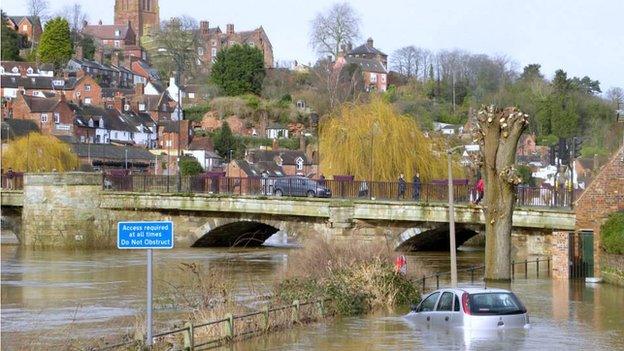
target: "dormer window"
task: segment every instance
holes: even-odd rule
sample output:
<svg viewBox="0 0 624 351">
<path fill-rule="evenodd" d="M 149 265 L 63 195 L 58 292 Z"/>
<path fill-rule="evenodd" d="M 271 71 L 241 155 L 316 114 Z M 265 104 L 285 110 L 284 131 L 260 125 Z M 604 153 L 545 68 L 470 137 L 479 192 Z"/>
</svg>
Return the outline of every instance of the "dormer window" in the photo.
<svg viewBox="0 0 624 351">
<path fill-rule="evenodd" d="M 303 170 L 304 161 L 303 160 L 301 157 L 298 157 L 295 162 L 296 162 L 296 169 L 299 170 Z"/>
<path fill-rule="evenodd" d="M 145 111 L 145 104 L 143 103 L 139 103 L 138 105 L 139 111 Z"/>
<path fill-rule="evenodd" d="M 90 127 L 94 127 L 94 123 L 92 118 L 90 118 L 88 122 L 88 126 Z"/>
<path fill-rule="evenodd" d="M 116 29 L 115 32 L 115 37 L 120 37 L 121 33 L 119 29 Z"/>
<path fill-rule="evenodd" d="M 29 74 L 33 74 L 34 71 L 33 70 L 30 66 L 27 70 L 28 75 Z"/>
<path fill-rule="evenodd" d="M 104 122 L 102 118 L 100 118 L 99 123 L 99 128 L 102 128 L 103 130 L 104 126 Z"/>
<path fill-rule="evenodd" d="M 13 67 L 12 70 L 13 73 L 19 73 L 19 71 L 18 67 Z"/>
</svg>

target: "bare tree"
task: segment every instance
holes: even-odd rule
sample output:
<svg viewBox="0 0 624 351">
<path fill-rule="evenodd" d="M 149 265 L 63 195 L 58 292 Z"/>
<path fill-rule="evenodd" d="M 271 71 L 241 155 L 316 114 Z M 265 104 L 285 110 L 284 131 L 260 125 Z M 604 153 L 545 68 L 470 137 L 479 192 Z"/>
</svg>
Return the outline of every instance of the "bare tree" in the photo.
<svg viewBox="0 0 624 351">
<path fill-rule="evenodd" d="M 78 3 L 74 3 L 73 5 L 64 6 L 62 10 L 57 15 L 57 16 L 66 18 L 70 26 L 71 33 L 73 42 L 77 42 L 79 39 L 79 34 L 82 30 L 87 19 L 87 14 L 83 10 L 82 6 Z"/>
<path fill-rule="evenodd" d="M 477 116 L 477 122 L 473 131 L 473 137 L 482 147 L 477 161 L 480 166 L 485 184 L 484 206 L 486 237 L 485 262 L 485 280 L 502 280 L 509 281 L 511 277 L 511 236 L 513 211 L 516 200 L 516 187 L 522 180 L 514 165 L 518 140 L 529 123 L 528 116 L 514 107 L 508 107 L 504 109 L 498 109 L 491 105 L 481 109 Z"/>
<path fill-rule="evenodd" d="M 413 46 L 408 46 L 396 50 L 391 57 L 391 67 L 402 75 L 408 78 L 418 78 L 422 63 L 423 60 L 424 50 Z"/>
<path fill-rule="evenodd" d="M 615 109 L 624 109 L 624 90 L 618 87 L 614 87 L 609 89 L 606 93 L 606 97 Z"/>
<path fill-rule="evenodd" d="M 364 88 L 364 83 L 360 66 L 355 64 L 346 64 L 338 68 L 331 60 L 323 59 L 318 61 L 312 70 L 312 84 L 315 90 L 319 95 L 324 97 L 330 110 L 332 110 L 344 102 L 349 101 L 358 101 Z"/>
<path fill-rule="evenodd" d="M 342 46 L 355 41 L 360 38 L 360 24 L 361 20 L 353 8 L 347 3 L 335 4 L 328 10 L 324 13 L 318 13 L 312 22 L 310 41 L 311 46 L 315 49 L 320 56 L 327 55 L 332 55 L 334 58 L 338 56 Z"/>
<path fill-rule="evenodd" d="M 49 5 L 48 0 L 27 0 L 27 4 L 29 15 L 37 17 L 42 21 L 46 21 L 46 16 L 49 9 Z"/>
</svg>

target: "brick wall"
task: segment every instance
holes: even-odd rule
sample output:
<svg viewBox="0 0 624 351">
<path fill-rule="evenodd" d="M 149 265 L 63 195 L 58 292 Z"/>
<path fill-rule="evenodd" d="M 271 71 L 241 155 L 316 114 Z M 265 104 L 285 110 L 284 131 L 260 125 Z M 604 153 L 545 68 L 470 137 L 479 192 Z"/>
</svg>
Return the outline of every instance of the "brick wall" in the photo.
<svg viewBox="0 0 624 351">
<path fill-rule="evenodd" d="M 568 232 L 553 232 L 552 237 L 552 267 L 551 265 L 553 279 L 560 280 L 567 280 L 569 277 L 569 260 L 568 256 L 569 248 Z"/>
<path fill-rule="evenodd" d="M 598 173 L 593 181 L 576 202 L 575 210 L 576 216 L 576 231 L 589 230 L 594 232 L 594 272 L 595 276 L 599 277 L 601 273 L 600 264 L 602 253 L 600 247 L 600 226 L 609 214 L 620 210 L 624 210 L 624 145 Z"/>
</svg>

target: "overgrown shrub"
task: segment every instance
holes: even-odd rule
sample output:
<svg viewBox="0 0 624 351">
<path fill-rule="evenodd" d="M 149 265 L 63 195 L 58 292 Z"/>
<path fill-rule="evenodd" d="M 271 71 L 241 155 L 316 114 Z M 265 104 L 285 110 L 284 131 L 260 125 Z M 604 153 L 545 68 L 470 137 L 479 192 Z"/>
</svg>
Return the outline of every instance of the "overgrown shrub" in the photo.
<svg viewBox="0 0 624 351">
<path fill-rule="evenodd" d="M 611 213 L 606 222 L 601 227 L 602 244 L 605 251 L 612 254 L 624 254 L 624 211 Z"/>
<path fill-rule="evenodd" d="M 419 302 L 419 293 L 416 287 L 406 276 L 395 273 L 390 252 L 386 247 L 369 243 L 331 242 L 320 239 L 305 243 L 303 250 L 293 253 L 293 257 L 286 273 L 286 278 L 276 284 L 276 296 L 284 301 L 291 301 L 295 299 L 306 300 L 321 298 L 328 298 L 332 300 L 332 312 L 342 315 L 355 315 L 365 313 L 375 309 Z"/>
</svg>

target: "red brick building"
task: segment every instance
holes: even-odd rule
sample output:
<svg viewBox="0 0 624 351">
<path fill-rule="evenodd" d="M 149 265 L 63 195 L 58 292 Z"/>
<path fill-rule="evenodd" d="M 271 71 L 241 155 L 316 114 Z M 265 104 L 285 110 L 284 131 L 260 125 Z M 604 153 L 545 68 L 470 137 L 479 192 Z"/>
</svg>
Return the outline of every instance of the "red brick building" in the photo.
<svg viewBox="0 0 624 351">
<path fill-rule="evenodd" d="M 158 148 L 165 150 L 178 150 L 178 131 L 180 131 L 180 141 L 181 149 L 187 149 L 192 139 L 192 132 L 190 124 L 188 120 L 182 120 L 180 124 L 176 121 L 163 121 L 159 122 L 157 127 L 158 131 Z"/>
<path fill-rule="evenodd" d="M 41 23 L 38 17 L 34 16 L 7 16 L 7 26 L 13 29 L 18 33 L 24 36 L 29 43 L 37 42 L 42 33 L 42 28 Z M 27 43 L 22 43 L 29 47 Z"/>
<path fill-rule="evenodd" d="M 262 26 L 252 30 L 235 32 L 234 24 L 227 24 L 225 33 L 219 27 L 209 28 L 209 21 L 201 21 L 199 30 L 201 46 L 198 49 L 198 54 L 203 64 L 209 67 L 215 59 L 218 52 L 225 48 L 235 45 L 247 45 L 259 48 L 263 52 L 265 67 L 273 67 L 274 63 L 273 49 L 270 41 Z"/>
<path fill-rule="evenodd" d="M 372 38 L 369 38 L 366 43 L 355 48 L 351 49 L 350 45 L 343 48 L 343 52 L 336 60 L 336 67 L 341 68 L 346 65 L 353 64 L 358 65 L 362 71 L 364 84 L 367 91 L 378 91 L 382 92 L 387 90 L 388 82 L 387 55 L 373 46 L 374 43 Z"/>
<path fill-rule="evenodd" d="M 51 98 L 30 96 L 19 93 L 13 104 L 13 118 L 33 121 L 39 128 L 43 134 L 60 135 L 73 135 L 74 129 L 74 115 L 63 94 L 58 97 Z"/>
<path fill-rule="evenodd" d="M 102 25 L 101 21 L 96 25 L 86 25 L 83 29 L 83 33 L 93 37 L 97 44 L 104 47 L 119 49 L 124 49 L 129 46 L 135 46 L 137 43 L 137 38 L 135 33 L 132 28 L 128 24 Z"/>
<path fill-rule="evenodd" d="M 594 178 L 591 183 L 577 200 L 575 208 L 576 218 L 576 233 L 577 237 L 582 232 L 593 233 L 594 239 L 594 276 L 600 276 L 601 272 L 600 260 L 602 255 L 600 235 L 600 227 L 609 214 L 619 211 L 624 210 L 624 145 L 619 150 L 599 172 Z"/>
<path fill-rule="evenodd" d="M 142 36 L 148 33 L 151 29 L 155 29 L 159 28 L 160 19 L 159 18 L 159 7 L 158 0 L 115 0 L 114 15 L 114 24 L 118 26 L 129 26 L 136 37 L 134 42 L 139 43 Z"/>
</svg>

